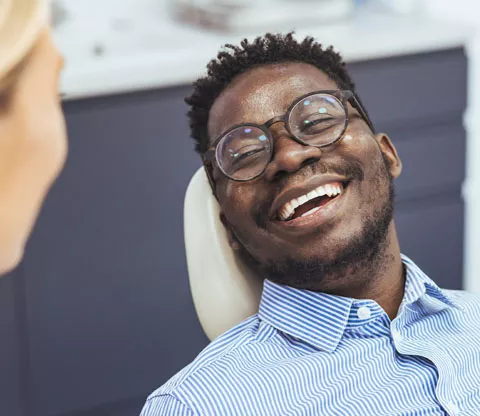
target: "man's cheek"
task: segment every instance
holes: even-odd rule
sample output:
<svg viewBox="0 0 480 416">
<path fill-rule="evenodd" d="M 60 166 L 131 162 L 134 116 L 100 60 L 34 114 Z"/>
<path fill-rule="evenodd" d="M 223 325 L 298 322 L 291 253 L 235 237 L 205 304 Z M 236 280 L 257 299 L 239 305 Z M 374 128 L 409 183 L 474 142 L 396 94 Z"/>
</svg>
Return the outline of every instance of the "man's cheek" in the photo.
<svg viewBox="0 0 480 416">
<path fill-rule="evenodd" d="M 224 211 L 231 223 L 235 224 L 237 226 L 243 225 L 251 220 L 250 210 L 247 201 L 239 199 L 230 199 L 224 206 Z"/>
</svg>

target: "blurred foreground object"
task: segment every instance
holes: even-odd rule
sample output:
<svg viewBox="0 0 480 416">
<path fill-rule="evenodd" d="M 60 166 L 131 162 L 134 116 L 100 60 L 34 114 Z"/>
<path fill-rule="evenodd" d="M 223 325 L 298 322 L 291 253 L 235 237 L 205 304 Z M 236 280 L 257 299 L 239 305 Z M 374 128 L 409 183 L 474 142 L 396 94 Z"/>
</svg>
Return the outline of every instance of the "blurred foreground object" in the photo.
<svg viewBox="0 0 480 416">
<path fill-rule="evenodd" d="M 355 0 L 226 0 L 172 0 L 172 10 L 176 19 L 197 26 L 223 31 L 234 32 L 248 30 L 279 30 L 299 25 L 318 24 L 337 22 L 350 16 L 354 10 Z"/>
<path fill-rule="evenodd" d="M 44 1 L 36 0 L 2 0 L 0 3 L 0 81 L 1 83 L 6 74 L 22 60 L 34 44 L 43 25 L 46 21 L 46 6 Z"/>
<path fill-rule="evenodd" d="M 43 0 L 4 0 L 0 5 L 0 275 L 13 269 L 23 257 L 24 248 L 49 188 L 58 175 L 65 161 L 67 148 L 65 126 L 58 93 L 58 78 L 62 63 L 62 59 L 51 38 L 50 30 L 47 26 L 47 3 Z"/>
</svg>

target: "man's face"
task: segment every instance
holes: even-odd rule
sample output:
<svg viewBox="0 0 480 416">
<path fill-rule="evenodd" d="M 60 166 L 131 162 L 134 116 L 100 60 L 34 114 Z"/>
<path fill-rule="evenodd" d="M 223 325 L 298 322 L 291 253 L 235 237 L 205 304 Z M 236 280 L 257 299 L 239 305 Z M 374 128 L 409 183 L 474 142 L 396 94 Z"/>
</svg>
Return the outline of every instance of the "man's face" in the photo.
<svg viewBox="0 0 480 416">
<path fill-rule="evenodd" d="M 280 283 L 307 288 L 333 289 L 350 284 L 346 275 L 355 272 L 355 264 L 370 259 L 387 241 L 392 226 L 393 206 L 393 188 L 392 179 L 400 173 L 401 165 L 393 146 L 386 135 L 374 136 L 366 123 L 349 103 L 349 124 L 342 140 L 325 148 L 305 146 L 292 140 L 283 123 L 276 123 L 270 127 L 274 141 L 274 155 L 264 174 L 252 181 L 238 182 L 228 179 L 214 163 L 213 174 L 224 223 L 229 232 L 232 246 L 240 249 L 241 254 L 255 261 L 263 276 Z M 312 66 L 301 63 L 287 63 L 259 67 L 238 76 L 216 100 L 211 110 L 208 127 L 211 141 L 231 126 L 246 123 L 262 124 L 273 117 L 284 114 L 296 98 L 313 91 L 324 90 L 337 90 L 338 86 L 323 72 Z M 329 186 L 342 192 L 337 196 L 317 198 L 296 208 L 294 213 L 286 219 L 284 214 L 290 209 L 289 201 L 303 202 L 302 196 L 319 189 L 329 190 Z"/>
</svg>

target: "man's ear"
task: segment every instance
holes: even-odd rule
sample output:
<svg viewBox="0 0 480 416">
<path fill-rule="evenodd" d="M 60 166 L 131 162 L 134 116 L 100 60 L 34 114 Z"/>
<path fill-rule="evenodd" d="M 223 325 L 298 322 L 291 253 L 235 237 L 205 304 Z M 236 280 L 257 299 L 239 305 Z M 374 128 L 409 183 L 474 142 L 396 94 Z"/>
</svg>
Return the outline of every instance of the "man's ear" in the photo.
<svg viewBox="0 0 480 416">
<path fill-rule="evenodd" d="M 380 149 L 389 163 L 387 167 L 389 169 L 390 173 L 393 178 L 397 178 L 401 174 L 402 170 L 402 163 L 400 158 L 395 147 L 388 136 L 383 133 L 379 133 L 374 136 L 379 145 Z"/>
<path fill-rule="evenodd" d="M 240 244 L 233 231 L 226 217 L 223 212 L 220 212 L 219 216 L 222 223 L 226 230 L 227 234 L 228 242 L 231 248 L 236 251 L 240 249 Z"/>
</svg>

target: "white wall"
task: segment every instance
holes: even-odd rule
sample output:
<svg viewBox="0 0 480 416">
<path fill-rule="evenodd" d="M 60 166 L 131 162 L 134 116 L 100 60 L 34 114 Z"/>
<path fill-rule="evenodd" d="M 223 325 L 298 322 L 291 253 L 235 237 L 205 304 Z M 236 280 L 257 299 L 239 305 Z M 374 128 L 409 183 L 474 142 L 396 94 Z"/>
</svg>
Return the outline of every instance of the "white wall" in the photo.
<svg viewBox="0 0 480 416">
<path fill-rule="evenodd" d="M 468 47 L 470 61 L 469 74 L 469 96 L 468 109 L 465 119 L 465 124 L 468 132 L 467 151 L 467 178 L 464 188 L 464 194 L 466 202 L 465 274 L 464 279 L 466 289 L 480 293 L 480 2 L 476 0 L 424 0 L 430 15 L 444 19 L 460 21 L 472 26 L 478 32 Z"/>
</svg>

